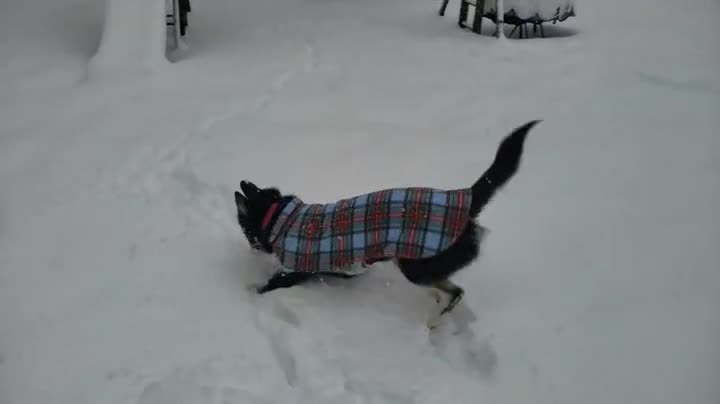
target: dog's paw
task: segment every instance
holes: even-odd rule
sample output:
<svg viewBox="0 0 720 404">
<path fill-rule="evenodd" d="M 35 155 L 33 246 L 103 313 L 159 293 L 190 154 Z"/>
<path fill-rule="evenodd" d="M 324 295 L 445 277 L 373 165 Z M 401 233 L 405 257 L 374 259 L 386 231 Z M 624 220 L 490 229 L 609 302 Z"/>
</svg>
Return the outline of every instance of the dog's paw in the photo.
<svg viewBox="0 0 720 404">
<path fill-rule="evenodd" d="M 262 294 L 266 293 L 266 291 L 263 285 L 259 284 L 248 284 L 250 285 L 246 285 L 246 290 L 251 293 L 258 294 Z"/>
<path fill-rule="evenodd" d="M 437 305 L 441 304 L 443 299 L 441 293 L 437 290 L 433 288 L 432 287 L 429 291 L 430 296 L 431 296 Z"/>
<path fill-rule="evenodd" d="M 445 306 L 435 306 L 431 311 L 428 316 L 426 323 L 427 328 L 432 331 L 438 328 L 443 322 L 447 316 L 443 310 Z M 444 300 L 441 297 L 440 300 Z"/>
<path fill-rule="evenodd" d="M 462 290 L 461 291 L 452 296 L 451 300 L 449 302 L 443 309 L 440 315 L 448 313 L 453 310 L 456 305 L 462 300 L 464 293 Z"/>
<path fill-rule="evenodd" d="M 427 321 L 427 325 L 430 330 L 433 330 L 440 326 L 444 318 L 447 318 L 462 299 L 465 293 L 461 290 L 457 293 L 451 296 L 448 295 L 436 289 L 430 289 L 430 293 L 436 303 L 431 312 Z"/>
<path fill-rule="evenodd" d="M 445 316 L 444 316 L 439 312 L 434 312 L 429 316 L 426 325 L 428 329 L 428 330 L 432 331 L 437 329 L 441 325 L 443 321 Z"/>
</svg>

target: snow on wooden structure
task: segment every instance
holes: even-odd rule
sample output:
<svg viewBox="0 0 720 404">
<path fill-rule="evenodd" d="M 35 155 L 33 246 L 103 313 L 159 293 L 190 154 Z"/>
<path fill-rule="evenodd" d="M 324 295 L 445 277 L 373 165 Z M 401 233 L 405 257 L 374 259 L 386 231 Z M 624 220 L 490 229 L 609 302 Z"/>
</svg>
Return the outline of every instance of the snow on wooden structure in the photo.
<svg viewBox="0 0 720 404">
<path fill-rule="evenodd" d="M 514 26 L 511 35 L 517 30 L 520 38 L 529 36 L 527 24 L 532 25 L 534 34 L 539 29 L 542 36 L 544 35 L 543 23 L 550 22 L 554 24 L 565 20 L 570 17 L 575 16 L 575 9 L 574 0 L 460 0 L 460 5 L 458 25 L 463 28 L 470 28 L 474 32 L 480 34 L 482 26 L 482 19 L 487 18 L 496 24 L 495 36 L 504 36 L 504 24 L 506 23 Z M 472 26 L 467 25 L 470 6 L 474 9 Z M 443 0 L 439 14 L 444 15 L 449 0 Z"/>
<path fill-rule="evenodd" d="M 190 0 L 166 0 L 166 7 L 170 12 L 166 16 L 166 25 L 172 27 L 172 35 L 174 42 L 174 46 L 177 48 L 181 47 L 181 37 L 185 36 L 187 32 L 188 20 L 188 14 L 191 10 Z"/>
<path fill-rule="evenodd" d="M 112 76 L 125 75 L 140 72 L 157 70 L 168 63 L 166 56 L 166 26 L 158 21 L 164 21 L 166 12 L 165 0 L 107 0 L 106 4 L 104 25 L 101 38 L 97 52 L 90 61 L 89 72 L 91 76 Z"/>
<path fill-rule="evenodd" d="M 174 47 L 180 47 L 180 36 L 184 35 L 187 24 L 187 14 L 190 10 L 189 0 L 106 0 L 104 24 L 101 39 L 96 53 L 90 61 L 88 74 L 92 77 L 103 76 L 123 76 L 162 69 L 168 62 L 166 55 L 168 30 L 167 26 L 173 26 Z"/>
</svg>

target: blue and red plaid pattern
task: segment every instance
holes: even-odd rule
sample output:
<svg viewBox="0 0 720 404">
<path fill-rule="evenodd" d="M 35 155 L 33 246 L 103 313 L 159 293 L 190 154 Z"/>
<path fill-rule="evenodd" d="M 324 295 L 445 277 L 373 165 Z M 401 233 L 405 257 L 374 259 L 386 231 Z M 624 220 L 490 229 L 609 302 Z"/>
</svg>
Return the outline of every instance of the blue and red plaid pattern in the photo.
<svg viewBox="0 0 720 404">
<path fill-rule="evenodd" d="M 328 204 L 305 204 L 298 198 L 294 198 L 284 207 L 270 233 L 270 239 L 274 252 L 286 270 L 310 272 L 343 272 L 355 264 L 385 258 L 424 258 L 436 255 L 451 246 L 459 237 L 467 225 L 472 194 L 470 189 L 448 191 L 429 188 L 394 188 L 362 195 Z"/>
</svg>

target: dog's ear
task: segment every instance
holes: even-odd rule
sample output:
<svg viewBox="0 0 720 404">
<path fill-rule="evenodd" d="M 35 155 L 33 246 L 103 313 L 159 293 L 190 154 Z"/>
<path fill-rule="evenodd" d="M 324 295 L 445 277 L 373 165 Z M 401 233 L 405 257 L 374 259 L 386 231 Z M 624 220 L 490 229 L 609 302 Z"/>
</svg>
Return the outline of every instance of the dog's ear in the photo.
<svg viewBox="0 0 720 404">
<path fill-rule="evenodd" d="M 244 194 L 248 199 L 252 200 L 256 197 L 257 197 L 260 192 L 260 189 L 253 183 L 249 181 L 241 181 L 240 185 L 241 189 Z"/>
<path fill-rule="evenodd" d="M 234 196 L 235 194 L 235 200 L 238 211 L 238 212 L 244 216 L 247 216 L 248 212 L 247 199 L 240 193 L 236 191 L 235 190 Z"/>
</svg>

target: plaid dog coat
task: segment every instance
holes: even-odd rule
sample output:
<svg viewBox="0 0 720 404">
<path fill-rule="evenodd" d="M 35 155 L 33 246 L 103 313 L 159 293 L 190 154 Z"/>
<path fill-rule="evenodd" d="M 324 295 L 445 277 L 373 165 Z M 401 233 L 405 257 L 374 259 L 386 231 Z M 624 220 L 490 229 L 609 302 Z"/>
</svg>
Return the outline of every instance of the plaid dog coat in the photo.
<svg viewBox="0 0 720 404">
<path fill-rule="evenodd" d="M 283 208 L 270 232 L 269 240 L 276 255 L 286 271 L 321 272 L 334 272 L 347 273 L 354 264 L 389 258 L 425 258 L 439 254 L 451 246 L 460 236 L 467 225 L 472 194 L 470 189 L 447 191 L 428 188 L 395 188 L 362 195 L 328 204 L 306 204 L 298 198 L 294 198 Z"/>
</svg>

